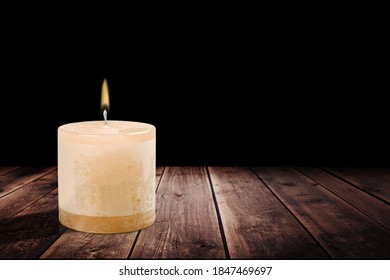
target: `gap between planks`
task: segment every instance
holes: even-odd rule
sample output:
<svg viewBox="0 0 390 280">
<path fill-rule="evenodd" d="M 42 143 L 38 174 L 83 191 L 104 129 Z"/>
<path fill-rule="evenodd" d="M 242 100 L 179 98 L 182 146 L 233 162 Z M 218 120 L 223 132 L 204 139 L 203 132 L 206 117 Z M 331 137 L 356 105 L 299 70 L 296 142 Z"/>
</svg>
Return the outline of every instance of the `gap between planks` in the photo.
<svg viewBox="0 0 390 280">
<path fill-rule="evenodd" d="M 364 192 L 380 200 L 389 205 L 390 205 L 390 189 L 388 183 L 390 180 L 390 174 L 370 168 L 324 168 L 325 171 L 342 180 L 355 186 Z"/>
<path fill-rule="evenodd" d="M 17 168 L 9 171 L 2 175 L 0 175 L 0 198 L 5 196 L 44 176 L 52 171 L 56 170 L 56 167 L 48 167 L 44 168 L 40 167 L 20 167 L 22 168 Z"/>
<path fill-rule="evenodd" d="M 301 186 L 308 187 L 307 191 L 318 193 L 320 198 L 315 199 L 309 203 L 310 208 L 315 210 L 317 206 L 323 202 L 327 202 L 324 208 L 319 212 L 314 213 L 320 217 L 320 222 L 325 222 L 328 226 L 332 226 L 321 216 L 329 214 L 320 212 L 330 208 L 333 202 L 340 209 L 348 213 L 353 213 L 353 220 L 346 222 L 353 226 L 351 228 L 361 232 L 366 228 L 371 227 L 373 231 L 367 230 L 367 234 L 373 234 L 379 237 L 374 239 L 378 239 L 382 236 L 383 243 L 381 248 L 381 243 L 377 240 L 370 241 L 374 244 L 363 244 L 361 253 L 358 249 L 350 248 L 363 243 L 354 244 L 354 235 L 350 235 L 343 233 L 349 238 L 341 243 L 337 232 L 332 235 L 326 229 L 323 233 L 327 238 L 334 239 L 334 245 L 327 240 L 320 236 L 318 232 L 313 231 L 313 226 L 307 218 L 307 213 L 303 212 L 299 209 L 299 205 L 294 205 L 293 200 L 286 200 L 281 189 L 266 177 L 259 176 L 270 190 L 274 191 L 274 198 L 270 200 L 279 199 L 278 203 L 286 204 L 285 206 L 304 227 L 308 231 L 314 236 L 314 240 L 319 240 L 320 244 L 326 248 L 334 258 L 370 258 L 374 257 L 381 258 L 390 256 L 384 252 L 389 246 L 389 241 L 388 234 L 384 236 L 380 230 L 373 224 L 368 221 L 379 223 L 383 226 L 388 225 L 388 219 L 385 215 L 387 211 L 380 213 L 381 207 L 375 209 L 375 205 L 370 208 L 370 203 L 358 205 L 360 199 L 366 200 L 367 195 L 372 201 L 377 199 L 360 189 L 366 187 L 363 183 L 374 176 L 371 175 L 359 174 L 359 181 L 353 178 L 348 180 L 339 178 L 338 176 L 334 176 L 329 173 L 325 172 L 328 175 L 333 177 L 343 189 L 339 190 L 335 189 L 331 190 L 331 186 L 329 182 L 325 184 L 324 182 L 320 183 L 315 180 L 311 177 L 303 174 L 299 171 L 295 170 L 299 175 L 295 174 L 294 172 L 287 176 L 285 181 L 279 181 L 280 184 L 286 184 L 286 188 L 300 187 L 303 192 L 307 190 Z M 260 227 L 258 225 L 254 226 L 252 223 L 252 228 L 243 226 L 243 224 L 233 225 L 241 220 L 236 217 L 231 218 L 229 211 L 235 207 L 246 207 L 243 203 L 235 205 L 233 202 L 242 198 L 243 195 L 238 188 L 239 184 L 251 186 L 253 184 L 260 186 L 259 183 L 251 182 L 251 175 L 243 168 L 234 168 L 235 172 L 244 176 L 244 180 L 235 181 L 224 177 L 226 172 L 230 168 L 204 168 L 205 172 L 200 174 L 203 178 L 200 182 L 209 186 L 211 193 L 211 200 L 214 206 L 219 227 L 220 236 L 225 235 L 225 245 L 222 239 L 222 245 L 223 251 L 234 258 L 251 258 L 258 257 L 265 252 L 267 252 L 267 243 L 259 239 L 263 237 L 256 232 Z M 44 259 L 46 255 L 50 258 L 118 258 L 116 251 L 125 257 L 119 257 L 122 258 L 132 257 L 133 254 L 138 245 L 142 247 L 142 244 L 138 244 L 138 239 L 143 231 L 150 230 L 146 229 L 135 233 L 137 234 L 132 241 L 126 244 L 127 240 L 124 236 L 118 237 L 116 242 L 114 238 L 114 244 L 109 240 L 113 235 L 100 235 L 100 237 L 87 237 L 86 233 L 81 233 L 85 239 L 83 242 L 73 242 L 76 235 L 74 231 L 68 230 L 64 235 L 60 235 L 62 231 L 58 232 L 47 239 L 44 234 L 35 239 L 33 245 L 30 249 L 26 247 L 24 253 L 15 258 L 23 257 L 34 258 L 40 255 L 39 250 L 45 250 L 49 248 L 42 256 Z M 14 219 L 18 219 L 23 215 L 33 210 L 34 215 L 32 219 L 42 220 L 38 217 L 43 213 L 38 212 L 41 203 L 45 204 L 52 203 L 52 199 L 56 198 L 56 193 L 50 192 L 23 209 L 10 219 L 4 222 L 5 228 L 16 227 L 8 222 Z M 41 180 L 51 172 L 34 179 L 30 178 L 27 180 L 23 179 L 18 181 L 18 188 L 14 189 L 8 193 L 3 198 L 15 196 L 23 190 L 19 188 L 27 188 L 33 184 L 35 184 Z M 62 243 L 66 247 L 70 243 L 74 244 L 73 248 L 68 248 L 56 257 L 47 253 L 63 236 L 69 243 Z M 246 234 L 249 238 L 243 238 L 244 234 L 241 233 L 240 245 L 247 249 L 250 244 L 257 244 L 260 246 L 255 250 L 245 249 L 240 252 L 239 248 L 234 249 L 234 238 L 238 237 L 233 235 L 242 230 L 246 230 Z M 253 221 L 251 211 L 248 207 L 243 213 L 241 208 L 238 213 L 238 218 L 242 217 L 244 223 L 247 215 L 250 223 Z M 159 191 L 161 181 L 165 174 L 165 168 L 160 168 L 156 173 L 158 180 L 156 180 L 156 191 Z M 18 229 L 19 233 L 15 235 L 15 238 L 21 234 L 23 235 L 27 233 L 21 227 L 23 224 L 25 226 L 31 222 L 23 217 L 23 223 L 18 224 Z M 24 168 L 15 168 L 0 176 L 4 178 L 13 177 L 12 173 L 17 172 Z M 248 197 L 243 201 L 250 201 L 255 209 L 259 207 L 255 203 L 257 195 L 253 197 Z M 221 189 L 218 191 L 219 185 L 221 182 L 229 188 L 236 189 L 225 192 Z M 11 252 L 11 247 L 22 246 L 22 244 L 12 242 L 6 248 L 6 252 Z M 348 188 L 352 185 L 358 192 L 353 196 L 347 195 L 349 191 L 355 193 L 353 190 Z M 373 245 L 377 247 L 378 255 L 369 252 Z M 360 187 L 355 187 L 355 184 L 348 182 L 353 179 L 360 184 Z M 216 170 L 221 169 L 221 176 L 216 176 L 216 172 L 211 172 L 211 170 Z M 59 225 L 48 225 L 47 229 L 52 230 Z M 210 252 L 204 251 L 202 256 L 211 257 Z M 20 174 L 26 174 L 30 176 L 31 170 L 25 170 Z M 274 168 L 273 171 L 279 172 L 285 170 L 282 168 Z M 384 188 L 384 185 L 378 180 L 377 186 Z M 167 181 L 168 186 L 163 186 L 169 190 L 171 181 Z M 10 190 L 7 179 L 0 182 L 7 182 L 6 187 Z M 207 243 L 200 243 L 199 246 L 207 246 Z M 261 168 L 254 168 L 255 172 L 261 170 Z M 14 254 L 18 254 L 23 252 L 15 251 Z M 321 187 L 324 191 L 319 191 L 318 187 Z M 359 228 L 358 221 L 363 224 Z M 54 217 L 52 212 L 50 220 Z M 340 216 L 339 219 L 344 219 L 345 217 Z M 348 248 L 343 248 L 343 243 Z M 317 185 L 311 185 L 313 181 Z M 225 203 L 230 199 L 231 203 Z M 269 213 L 267 210 L 261 213 Z M 23 185 L 22 182 L 29 182 Z M 264 230 L 262 234 L 267 234 Z M 344 214 L 341 210 L 340 215 Z M 228 220 L 225 224 L 224 219 Z M 337 219 L 333 222 L 338 223 Z M 303 176 L 308 179 L 302 179 Z M 383 204 L 383 201 L 377 200 Z M 361 214 L 355 214 L 356 211 Z M 3 226 L 3 235 L 5 233 Z M 336 191 L 341 192 L 342 193 L 336 193 Z M 193 243 L 190 247 L 194 247 Z M 217 251 L 218 255 L 221 251 Z M 196 256 L 195 252 L 192 256 Z M 6 235 L 7 239 L 10 236 Z M 270 242 L 275 241 L 270 239 Z M 179 244 L 176 241 L 176 246 Z M 261 189 L 264 187 L 257 187 Z M 378 188 L 374 190 L 379 191 Z M 383 231 L 386 229 L 382 227 Z M 293 254 L 289 256 L 292 258 Z M 294 182 L 298 182 L 296 185 Z M 265 205 L 259 205 L 262 207 Z"/>
<path fill-rule="evenodd" d="M 228 247 L 232 259 L 327 259 L 330 257 L 326 253 L 316 242 L 299 222 L 266 186 L 250 168 L 242 167 L 210 167 L 209 169 L 222 219 Z"/>
<path fill-rule="evenodd" d="M 300 221 L 322 246 L 331 254 L 332 258 L 339 259 L 387 259 L 390 255 L 390 236 L 387 230 L 331 192 L 301 173 L 294 169 L 290 168 L 270 168 L 263 167 L 259 168 L 254 168 L 256 172 L 269 187 Z"/>
<path fill-rule="evenodd" d="M 21 167 L 17 166 L 0 166 L 0 176 L 12 171 L 17 169 Z"/>
<path fill-rule="evenodd" d="M 57 173 L 55 169 L 47 174 L 31 182 L 0 198 L 1 210 L 0 220 L 0 224 L 12 218 L 12 217 L 40 199 L 47 194 L 57 188 Z"/>
<path fill-rule="evenodd" d="M 42 259 L 126 259 L 133 250 L 139 234 L 142 230 L 128 233 L 114 234 L 94 234 L 75 231 L 71 229 L 67 229 L 64 234 L 57 239 L 40 257 Z M 156 170 L 156 190 L 157 190 L 166 167 L 158 167 Z"/>
<path fill-rule="evenodd" d="M 2 224 L 0 228 L 0 259 L 35 259 L 39 257 L 41 253 L 49 247 L 66 229 L 58 223 L 58 203 L 52 203 L 57 201 L 57 188 L 42 197 L 37 201 L 24 209 Z"/>
<path fill-rule="evenodd" d="M 158 213 L 154 225 L 141 231 L 136 245 L 130 257 L 132 259 L 221 259 L 226 258 L 225 251 L 221 237 L 217 216 L 212 196 L 210 183 L 208 179 L 205 167 L 167 167 L 157 193 L 157 203 Z"/>
<path fill-rule="evenodd" d="M 211 190 L 214 203 L 214 205 L 216 212 L 219 226 L 221 237 L 225 251 L 226 259 L 231 259 L 225 233 L 222 219 L 218 204 L 212 179 L 210 173 L 210 168 L 208 167 L 206 167 L 207 174 Z"/>
<path fill-rule="evenodd" d="M 378 199 L 357 187 L 319 168 L 313 167 L 301 167 L 295 169 L 319 184 L 326 189 L 368 217 L 388 230 L 390 230 L 390 206 L 382 201 Z"/>
</svg>

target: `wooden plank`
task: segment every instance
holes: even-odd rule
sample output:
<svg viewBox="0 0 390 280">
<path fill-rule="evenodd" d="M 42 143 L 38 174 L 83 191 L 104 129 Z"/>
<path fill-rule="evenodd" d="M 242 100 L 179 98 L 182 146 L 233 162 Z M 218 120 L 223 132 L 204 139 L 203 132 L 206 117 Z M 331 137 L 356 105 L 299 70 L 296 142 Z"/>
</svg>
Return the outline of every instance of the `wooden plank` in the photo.
<svg viewBox="0 0 390 280">
<path fill-rule="evenodd" d="M 390 230 L 390 206 L 355 187 L 324 171 L 318 168 L 312 167 L 306 167 L 304 168 L 299 168 L 297 169 L 318 183 L 322 185 L 327 189 L 335 194 L 353 206 L 385 227 Z"/>
<path fill-rule="evenodd" d="M 17 213 L 33 203 L 45 195 L 57 188 L 57 172 L 54 171 L 26 185 L 7 195 L 0 198 L 0 224 L 8 219 Z"/>
<path fill-rule="evenodd" d="M 255 258 L 262 259 L 328 259 L 329 257 L 325 252 L 291 214 L 249 168 L 237 167 L 209 167 L 210 174 L 219 208 L 229 252 L 232 259 L 251 259 Z"/>
<path fill-rule="evenodd" d="M 2 175 L 9 172 L 14 170 L 20 167 L 14 166 L 0 166 L 0 175 Z"/>
<path fill-rule="evenodd" d="M 119 234 L 112 234 L 108 235 L 100 234 L 95 234 L 73 231 L 75 230 L 68 229 L 41 257 L 41 259 L 124 259 L 128 257 L 138 232 L 134 232 Z M 157 167 L 156 172 L 156 186 L 157 188 L 164 171 L 164 167 Z"/>
<path fill-rule="evenodd" d="M 327 168 L 326 170 L 334 175 L 338 176 L 343 179 L 351 183 L 366 192 L 380 199 L 389 204 L 390 202 L 390 175 L 379 171 L 372 168 Z"/>
<path fill-rule="evenodd" d="M 54 190 L 2 224 L 0 228 L 0 259 L 37 259 L 65 230 L 65 228 L 60 225 L 58 221 L 58 217 L 57 190 Z"/>
<path fill-rule="evenodd" d="M 338 259 L 390 259 L 390 232 L 327 190 L 304 175 L 291 168 L 267 168 L 263 167 L 254 169 L 262 179 L 278 197 L 300 221 L 317 241 L 322 245 L 333 258 Z"/>
<path fill-rule="evenodd" d="M 39 258 L 44 259 L 122 259 L 127 258 L 136 236 L 137 232 L 117 234 L 95 234 L 76 231 L 69 229 Z"/>
<path fill-rule="evenodd" d="M 218 259 L 226 257 L 220 232 L 218 221 L 211 190 L 205 167 L 166 167 L 157 192 L 157 212 L 156 223 L 152 226 L 141 231 L 138 240 L 130 257 L 133 259 Z"/>
<path fill-rule="evenodd" d="M 2 175 L 0 175 L 0 197 L 1 197 L 41 177 L 48 173 L 49 173 L 56 169 L 55 167 L 48 167 L 44 168 L 38 167 L 22 167 L 15 170 Z"/>
<path fill-rule="evenodd" d="M 158 187 L 161 179 L 163 175 L 165 168 L 166 167 L 161 166 L 157 167 L 156 168 L 156 191 Z"/>
</svg>

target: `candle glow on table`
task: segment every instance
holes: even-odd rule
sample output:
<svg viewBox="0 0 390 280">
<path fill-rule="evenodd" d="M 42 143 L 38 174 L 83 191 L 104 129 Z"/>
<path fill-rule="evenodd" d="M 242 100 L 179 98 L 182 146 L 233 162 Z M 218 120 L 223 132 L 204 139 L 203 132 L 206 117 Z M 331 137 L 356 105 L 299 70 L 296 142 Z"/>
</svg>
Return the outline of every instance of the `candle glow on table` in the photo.
<svg viewBox="0 0 390 280">
<path fill-rule="evenodd" d="M 99 233 L 116 233 L 132 231 L 147 227 L 154 223 L 155 217 L 155 127 L 149 124 L 136 122 L 122 121 L 106 121 L 102 120 L 66 124 L 58 128 L 58 166 L 59 200 L 59 220 L 65 226 L 80 231 Z M 107 115 L 108 105 L 108 89 L 105 81 L 102 90 L 102 109 Z M 107 98 L 103 96 L 107 90 Z"/>
</svg>

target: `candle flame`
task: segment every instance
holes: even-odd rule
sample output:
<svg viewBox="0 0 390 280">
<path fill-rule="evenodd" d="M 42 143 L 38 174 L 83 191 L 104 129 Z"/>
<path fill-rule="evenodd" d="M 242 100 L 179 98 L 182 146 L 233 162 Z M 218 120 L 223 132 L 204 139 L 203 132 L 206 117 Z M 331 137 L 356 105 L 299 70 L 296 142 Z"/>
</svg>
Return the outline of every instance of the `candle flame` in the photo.
<svg viewBox="0 0 390 280">
<path fill-rule="evenodd" d="M 108 80 L 104 79 L 102 87 L 101 96 L 101 110 L 103 111 L 105 110 L 109 111 L 109 94 L 107 81 Z"/>
</svg>

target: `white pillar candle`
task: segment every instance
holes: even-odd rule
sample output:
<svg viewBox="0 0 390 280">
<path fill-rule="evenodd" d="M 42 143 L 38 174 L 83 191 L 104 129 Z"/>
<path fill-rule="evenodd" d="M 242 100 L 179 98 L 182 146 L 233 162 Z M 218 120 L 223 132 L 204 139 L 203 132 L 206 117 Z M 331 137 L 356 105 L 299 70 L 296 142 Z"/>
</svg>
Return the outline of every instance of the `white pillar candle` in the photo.
<svg viewBox="0 0 390 280">
<path fill-rule="evenodd" d="M 92 121 L 66 124 L 58 128 L 58 173 L 59 195 L 59 218 L 61 223 L 67 227 L 80 231 L 99 233 L 115 233 L 132 231 L 147 227 L 154 223 L 155 219 L 155 126 L 146 123 L 119 121 L 109 121 L 107 126 L 104 121 Z"/>
</svg>

